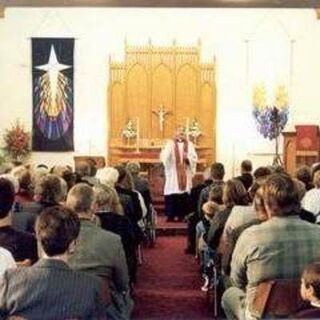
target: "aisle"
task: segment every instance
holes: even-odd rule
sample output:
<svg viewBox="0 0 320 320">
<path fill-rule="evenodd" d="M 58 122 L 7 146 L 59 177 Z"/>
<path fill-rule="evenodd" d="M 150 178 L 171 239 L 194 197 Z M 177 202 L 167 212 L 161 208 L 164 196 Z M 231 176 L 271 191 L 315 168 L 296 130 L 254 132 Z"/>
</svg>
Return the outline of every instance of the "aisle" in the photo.
<svg viewBox="0 0 320 320">
<path fill-rule="evenodd" d="M 183 254 L 185 246 L 185 237 L 181 236 L 170 236 L 168 237 L 158 237 L 155 249 L 144 249 L 145 258 L 145 262 L 139 269 L 139 273 L 138 284 L 136 288 L 136 306 L 133 319 L 186 319 L 212 319 L 205 303 L 205 295 L 200 289 L 201 282 L 198 276 L 198 265 L 193 256 Z"/>
</svg>

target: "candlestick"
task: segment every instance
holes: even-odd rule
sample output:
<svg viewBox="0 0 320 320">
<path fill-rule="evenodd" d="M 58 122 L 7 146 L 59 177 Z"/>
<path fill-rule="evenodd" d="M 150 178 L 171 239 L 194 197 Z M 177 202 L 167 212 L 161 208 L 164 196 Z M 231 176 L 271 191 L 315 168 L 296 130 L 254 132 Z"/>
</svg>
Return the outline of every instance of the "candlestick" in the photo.
<svg viewBox="0 0 320 320">
<path fill-rule="evenodd" d="M 140 136 L 140 124 L 139 117 L 137 117 L 136 122 L 136 128 L 137 132 L 136 139 L 136 152 L 137 152 L 141 151 L 139 150 Z"/>
<path fill-rule="evenodd" d="M 189 119 L 188 117 L 186 120 L 186 136 L 188 140 L 189 138 L 189 132 L 190 128 Z"/>
</svg>

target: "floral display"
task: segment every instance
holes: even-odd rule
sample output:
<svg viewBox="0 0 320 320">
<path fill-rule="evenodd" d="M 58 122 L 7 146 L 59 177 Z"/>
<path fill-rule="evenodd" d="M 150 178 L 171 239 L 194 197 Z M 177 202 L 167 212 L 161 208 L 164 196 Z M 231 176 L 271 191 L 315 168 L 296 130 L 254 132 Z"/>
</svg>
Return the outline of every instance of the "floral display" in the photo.
<svg viewBox="0 0 320 320">
<path fill-rule="evenodd" d="M 29 155 L 31 150 L 30 147 L 30 135 L 18 121 L 9 129 L 7 129 L 3 137 L 4 141 L 4 148 L 3 148 L 5 152 L 12 160 L 16 161 L 20 161 L 24 159 Z"/>
<path fill-rule="evenodd" d="M 256 121 L 257 128 L 259 132 L 264 136 L 262 137 L 272 140 L 278 137 L 281 132 L 284 128 L 288 120 L 289 108 L 289 104 L 288 93 L 285 86 L 282 85 L 277 87 L 275 94 L 275 98 L 272 105 L 268 105 L 267 102 L 266 91 L 264 85 L 259 85 L 254 88 L 253 95 L 253 115 Z"/>
<path fill-rule="evenodd" d="M 136 137 L 137 135 L 137 130 L 132 120 L 129 120 L 125 127 L 122 131 L 122 136 L 126 138 L 127 139 L 131 139 Z"/>
<path fill-rule="evenodd" d="M 190 136 L 195 139 L 197 139 L 200 135 L 201 137 L 202 133 L 201 131 L 199 122 L 194 118 L 191 122 L 189 129 L 189 136 Z"/>
</svg>

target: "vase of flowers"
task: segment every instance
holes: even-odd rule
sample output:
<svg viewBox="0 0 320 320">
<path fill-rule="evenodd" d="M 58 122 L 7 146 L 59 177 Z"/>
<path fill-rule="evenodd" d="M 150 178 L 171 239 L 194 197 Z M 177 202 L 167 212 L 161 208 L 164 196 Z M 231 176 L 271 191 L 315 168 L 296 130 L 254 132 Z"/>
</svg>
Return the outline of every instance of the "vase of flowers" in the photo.
<svg viewBox="0 0 320 320">
<path fill-rule="evenodd" d="M 289 102 L 288 93 L 286 87 L 282 85 L 278 86 L 275 93 L 275 98 L 272 104 L 267 104 L 266 92 L 265 88 L 263 84 L 262 84 L 255 87 L 253 93 L 253 115 L 255 119 L 257 128 L 260 134 L 262 134 L 264 138 L 271 140 L 275 140 L 275 153 L 274 164 L 281 164 L 281 160 L 280 158 L 278 149 L 279 145 L 279 137 L 286 124 L 287 124 L 289 111 Z"/>
<path fill-rule="evenodd" d="M 192 119 L 189 129 L 189 131 L 188 133 L 189 135 L 193 140 L 196 145 L 197 140 L 202 134 L 200 127 L 200 125 L 196 118 Z"/>
<path fill-rule="evenodd" d="M 17 121 L 11 128 L 6 130 L 3 136 L 4 144 L 3 150 L 10 160 L 14 162 L 19 162 L 25 160 L 29 156 L 31 151 L 30 144 L 30 133 L 26 131 L 22 125 Z"/>
<path fill-rule="evenodd" d="M 122 131 L 122 136 L 127 139 L 128 146 L 130 144 L 130 140 L 136 138 L 137 134 L 137 130 L 132 120 L 129 120 L 126 125 Z"/>
</svg>

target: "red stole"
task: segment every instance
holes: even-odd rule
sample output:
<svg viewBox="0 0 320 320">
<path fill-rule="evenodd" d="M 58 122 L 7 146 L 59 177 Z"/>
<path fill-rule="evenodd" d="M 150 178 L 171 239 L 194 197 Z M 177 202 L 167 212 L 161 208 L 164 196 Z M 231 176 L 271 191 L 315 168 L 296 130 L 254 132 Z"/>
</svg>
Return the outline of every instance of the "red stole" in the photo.
<svg viewBox="0 0 320 320">
<path fill-rule="evenodd" d="M 186 172 L 187 166 L 187 156 L 186 156 L 188 152 L 188 143 L 186 139 L 182 140 L 183 144 L 183 159 L 181 159 L 180 153 L 179 151 L 178 140 L 174 139 L 174 148 L 176 163 L 176 168 L 179 190 L 183 191 L 186 189 L 187 183 L 187 176 Z"/>
</svg>

